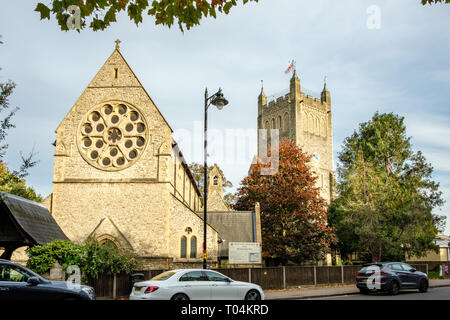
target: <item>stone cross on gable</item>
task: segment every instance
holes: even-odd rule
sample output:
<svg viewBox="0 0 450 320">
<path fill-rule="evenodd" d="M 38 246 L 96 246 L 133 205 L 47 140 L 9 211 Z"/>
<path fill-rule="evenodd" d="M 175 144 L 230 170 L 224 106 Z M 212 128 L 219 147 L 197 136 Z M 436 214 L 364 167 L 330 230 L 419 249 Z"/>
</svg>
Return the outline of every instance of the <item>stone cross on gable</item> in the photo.
<svg viewBox="0 0 450 320">
<path fill-rule="evenodd" d="M 116 45 L 116 50 L 119 50 L 120 49 L 119 44 L 122 42 L 118 39 L 115 41 Z"/>
</svg>

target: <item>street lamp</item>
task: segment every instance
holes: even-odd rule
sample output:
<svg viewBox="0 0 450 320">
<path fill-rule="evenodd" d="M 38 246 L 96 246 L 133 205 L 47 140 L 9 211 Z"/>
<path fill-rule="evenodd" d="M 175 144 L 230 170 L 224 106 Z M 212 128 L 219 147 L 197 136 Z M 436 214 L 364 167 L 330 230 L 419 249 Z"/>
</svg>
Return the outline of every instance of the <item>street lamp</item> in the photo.
<svg viewBox="0 0 450 320">
<path fill-rule="evenodd" d="M 229 103 L 224 97 L 220 88 L 216 93 L 209 97 L 208 96 L 208 92 L 206 87 L 205 92 L 205 99 L 204 122 L 204 183 L 203 187 L 204 189 L 204 230 L 203 253 L 203 269 L 207 268 L 207 214 L 207 189 L 208 177 L 207 152 L 207 115 L 208 107 L 212 104 L 220 110 Z"/>
</svg>

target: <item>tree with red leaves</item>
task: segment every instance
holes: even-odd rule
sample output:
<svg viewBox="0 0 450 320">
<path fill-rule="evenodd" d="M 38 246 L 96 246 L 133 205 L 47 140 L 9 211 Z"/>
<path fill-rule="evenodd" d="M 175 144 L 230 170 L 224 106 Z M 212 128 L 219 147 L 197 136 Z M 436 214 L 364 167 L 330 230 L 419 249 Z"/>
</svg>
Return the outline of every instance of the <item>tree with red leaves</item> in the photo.
<svg viewBox="0 0 450 320">
<path fill-rule="evenodd" d="M 261 210 L 262 238 L 263 255 L 267 261 L 273 261 L 277 264 L 286 265 L 288 261 L 299 263 L 323 259 L 331 243 L 335 243 L 335 237 L 332 230 L 327 224 L 327 203 L 320 195 L 320 191 L 316 184 L 317 178 L 310 166 L 311 156 L 305 153 L 292 141 L 284 141 L 279 143 L 279 162 L 278 171 L 270 175 L 261 175 L 261 169 L 268 168 L 267 161 L 261 161 L 252 165 L 248 176 L 243 179 L 237 193 L 237 201 L 233 209 L 240 210 L 251 210 L 256 202 L 260 202 Z"/>
</svg>

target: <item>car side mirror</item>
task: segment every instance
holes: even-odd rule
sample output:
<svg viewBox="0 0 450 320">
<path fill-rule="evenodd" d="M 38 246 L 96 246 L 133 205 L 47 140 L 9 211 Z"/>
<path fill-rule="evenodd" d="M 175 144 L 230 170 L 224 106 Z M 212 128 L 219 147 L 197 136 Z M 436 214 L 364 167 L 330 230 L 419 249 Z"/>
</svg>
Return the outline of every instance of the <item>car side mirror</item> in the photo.
<svg viewBox="0 0 450 320">
<path fill-rule="evenodd" d="M 408 271 L 412 272 L 416 272 L 417 270 L 414 268 L 412 268 Z"/>
<path fill-rule="evenodd" d="M 28 285 L 35 286 L 39 284 L 40 284 L 40 282 L 39 278 L 35 277 L 30 277 L 29 279 L 28 277 L 27 283 Z"/>
</svg>

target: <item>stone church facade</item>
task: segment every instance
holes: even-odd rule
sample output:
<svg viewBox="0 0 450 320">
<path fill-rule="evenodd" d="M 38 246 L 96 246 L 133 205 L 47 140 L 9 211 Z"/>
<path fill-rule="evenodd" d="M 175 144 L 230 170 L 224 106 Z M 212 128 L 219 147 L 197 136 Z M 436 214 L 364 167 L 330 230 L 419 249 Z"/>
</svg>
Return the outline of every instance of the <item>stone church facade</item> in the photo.
<svg viewBox="0 0 450 320">
<path fill-rule="evenodd" d="M 196 212 L 201 210 L 201 193 L 176 143 L 172 138 L 172 129 L 125 60 L 118 45 L 56 129 L 53 187 L 52 194 L 43 201 L 60 227 L 72 241 L 83 242 L 90 236 L 101 242 L 113 242 L 117 247 L 131 250 L 143 258 L 145 268 L 165 268 L 202 266 L 203 220 Z M 208 263 L 216 262 L 218 246 L 218 232 L 209 224 L 207 230 Z"/>
<path fill-rule="evenodd" d="M 325 84 L 320 98 L 313 97 L 301 91 L 300 81 L 294 68 L 292 79 L 291 77 L 289 93 L 269 102 L 263 88 L 258 98 L 258 111 L 257 128 L 267 130 L 267 149 L 270 149 L 270 130 L 274 129 L 279 131 L 279 137 L 280 141 L 287 140 L 295 141 L 296 145 L 312 156 L 311 165 L 318 178 L 316 186 L 320 187 L 322 197 L 329 203 L 333 195 L 333 183 L 334 179 L 333 162 L 333 142 L 331 100 L 330 92 L 327 89 Z M 258 145 L 258 156 L 262 146 Z"/>
</svg>

